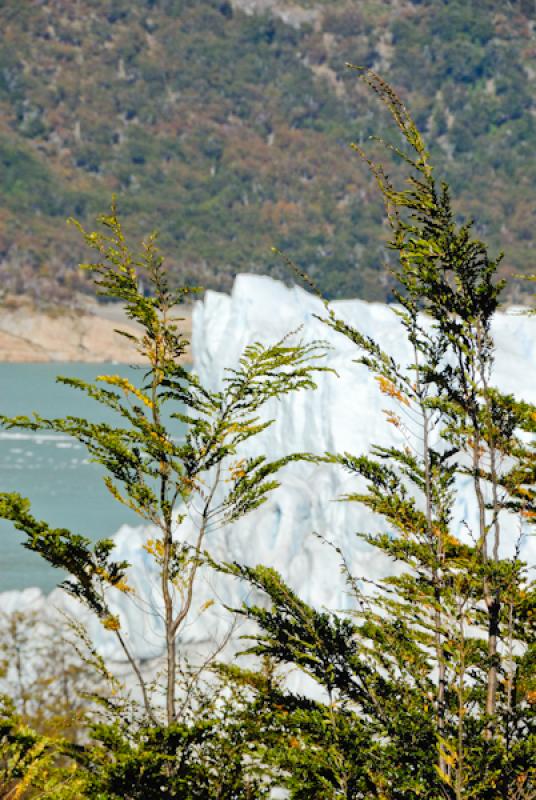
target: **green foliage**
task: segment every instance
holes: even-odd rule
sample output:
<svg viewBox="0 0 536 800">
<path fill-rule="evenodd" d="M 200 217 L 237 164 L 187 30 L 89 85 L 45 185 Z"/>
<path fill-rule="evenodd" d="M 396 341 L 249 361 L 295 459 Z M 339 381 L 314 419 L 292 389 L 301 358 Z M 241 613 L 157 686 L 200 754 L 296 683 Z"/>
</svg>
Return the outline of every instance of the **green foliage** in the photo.
<svg viewBox="0 0 536 800">
<path fill-rule="evenodd" d="M 228 370 L 222 391 L 210 391 L 180 362 L 189 342 L 179 331 L 174 310 L 190 290 L 171 288 L 153 235 L 136 255 L 128 248 L 114 205 L 110 215 L 100 217 L 105 233 L 86 232 L 80 227 L 88 245 L 96 251 L 100 260 L 84 267 L 93 273 L 99 293 L 123 301 L 128 318 L 139 324 L 140 335 L 128 334 L 148 363 L 140 389 L 117 375 L 100 376 L 94 384 L 72 379 L 60 379 L 64 384 L 88 395 L 117 414 L 117 426 L 73 416 L 60 419 L 26 418 L 1 418 L 5 427 L 57 431 L 77 439 L 106 471 L 105 484 L 114 497 L 156 527 L 157 535 L 144 546 L 156 563 L 161 579 L 167 665 L 165 700 L 167 725 L 176 722 L 179 658 L 177 651 L 180 634 L 191 613 L 198 568 L 208 560 L 205 552 L 207 533 L 216 526 L 234 521 L 261 505 L 278 485 L 277 473 L 288 461 L 306 457 L 295 453 L 274 461 L 240 458 L 239 446 L 271 425 L 271 420 L 260 421 L 260 411 L 267 402 L 291 392 L 314 388 L 314 374 L 325 369 L 317 362 L 323 355 L 323 343 L 291 344 L 289 336 L 272 346 L 255 343 L 246 348 L 237 366 Z M 25 546 L 69 574 L 62 587 L 87 605 L 96 614 L 104 628 L 114 633 L 137 679 L 143 699 L 144 720 L 157 725 L 159 701 L 154 698 L 121 630 L 121 618 L 112 611 L 113 593 L 136 594 L 128 582 L 128 562 L 114 560 L 113 541 L 103 538 L 92 544 L 88 538 L 64 529 L 54 529 L 32 516 L 29 501 L 15 493 L 0 493 L 0 514 L 26 534 Z M 177 419 L 186 426 L 185 438 L 177 439 L 167 421 Z M 141 277 L 152 289 L 147 297 L 140 289 Z M 185 533 L 185 522 L 194 529 Z"/>
<path fill-rule="evenodd" d="M 325 459 L 356 475 L 362 488 L 344 499 L 365 505 L 387 522 L 389 533 L 359 535 L 398 566 L 395 574 L 373 585 L 348 571 L 343 552 L 339 552 L 357 610 L 349 614 L 319 612 L 303 603 L 274 572 L 263 567 L 231 569 L 269 598 L 269 605 L 246 605 L 242 612 L 261 627 L 250 651 L 306 673 L 325 692 L 326 702 L 317 706 L 286 691 L 271 707 L 278 727 L 297 705 L 305 731 L 313 730 L 319 712 L 330 723 L 332 735 L 298 739 L 304 770 L 293 771 L 287 782 L 292 797 L 306 797 L 319 768 L 326 783 L 318 796 L 357 798 L 466 798 L 531 797 L 534 790 L 535 762 L 533 670 L 535 632 L 531 609 L 536 595 L 530 568 L 519 558 L 519 544 L 536 519 L 535 406 L 503 394 L 491 385 L 493 354 L 491 323 L 503 286 L 496 278 L 498 264 L 466 226 L 456 223 L 446 185 L 437 188 L 422 137 L 401 101 L 387 84 L 373 72 L 359 70 L 363 80 L 384 102 L 410 149 L 397 152 L 412 171 L 404 188 L 398 190 L 382 169 L 357 146 L 383 193 L 392 232 L 390 247 L 398 256 L 396 296 L 400 320 L 413 351 L 413 362 L 400 366 L 372 340 L 342 321 L 326 303 L 326 323 L 356 344 L 360 361 L 375 374 L 381 391 L 391 401 L 386 418 L 403 433 L 402 444 L 375 448 L 368 455 L 327 454 Z M 479 513 L 477 524 L 454 519 L 453 511 L 460 478 L 471 485 Z M 286 750 L 275 748 L 270 753 L 282 770 L 289 761 Z M 354 741 L 364 742 L 357 762 L 353 749 Z M 508 537 L 509 556 L 503 556 L 501 539 Z"/>
<path fill-rule="evenodd" d="M 86 750 L 81 759 L 83 769 L 88 775 L 88 796 L 105 800 L 152 800 L 163 796 L 197 800 L 208 798 L 225 798 L 229 800 L 260 800 L 268 795 L 266 778 L 253 757 L 255 724 L 248 717 L 249 706 L 243 692 L 234 688 L 222 696 L 213 686 L 208 696 L 198 692 L 195 701 L 195 708 L 184 708 L 180 721 L 169 726 L 132 729 L 128 724 L 100 725 L 93 729 L 94 745 Z"/>
<path fill-rule="evenodd" d="M 60 432 L 77 439 L 106 470 L 105 483 L 112 495 L 155 526 L 157 533 L 144 545 L 160 573 L 164 622 L 165 685 L 150 683 L 123 633 L 121 615 L 113 612 L 114 594 L 136 597 L 128 575 L 128 562 L 114 559 L 114 543 L 106 538 L 95 541 L 35 519 L 28 500 L 15 493 L 0 493 L 0 514 L 25 534 L 25 546 L 68 574 L 62 588 L 87 605 L 118 642 L 138 684 L 141 705 L 132 699 L 112 674 L 79 625 L 72 624 L 81 641 L 76 647 L 86 665 L 80 671 L 82 693 L 93 700 L 92 715 L 84 720 L 71 704 L 63 729 L 70 735 L 81 733 L 85 746 L 69 750 L 59 737 L 35 736 L 22 753 L 20 735 L 7 734 L 1 749 L 16 798 L 31 790 L 40 790 L 49 798 L 64 797 L 54 789 L 67 765 L 65 797 L 142 798 L 169 796 L 200 798 L 259 798 L 265 796 L 266 778 L 249 759 L 251 740 L 244 736 L 244 698 L 234 687 L 202 693 L 199 687 L 205 665 L 188 664 L 180 649 L 180 635 L 192 612 L 198 569 L 215 565 L 206 547 L 207 532 L 224 523 L 231 523 L 261 505 L 278 485 L 277 473 L 287 462 L 309 456 L 294 453 L 276 460 L 240 458 L 240 445 L 273 424 L 260 414 L 267 402 L 291 392 L 314 388 L 324 350 L 323 343 L 293 344 L 291 334 L 273 345 L 250 344 L 235 367 L 228 369 L 222 391 L 209 391 L 180 361 L 189 343 L 177 327 L 176 308 L 191 291 L 171 287 L 153 236 L 145 241 L 139 254 L 130 251 L 113 205 L 110 215 L 100 217 L 105 232 L 87 232 L 76 223 L 99 260 L 84 267 L 93 274 L 99 294 L 121 300 L 129 318 L 139 325 L 139 336 L 128 335 L 147 359 L 140 388 L 115 375 L 100 376 L 95 383 L 59 378 L 67 387 L 80 391 L 116 413 L 116 425 L 74 416 L 58 419 L 18 417 L 1 419 L 5 427 Z M 17 636 L 4 648 L 7 680 L 15 679 L 23 720 L 52 729 L 60 709 L 59 701 L 48 713 L 39 701 L 39 683 L 46 670 L 29 687 L 23 664 L 26 638 L 36 634 L 31 627 L 25 632 L 14 616 L 8 627 Z M 172 431 L 174 419 L 186 426 L 185 437 L 177 438 Z M 85 679 L 84 668 L 99 678 L 99 686 Z M 65 688 L 70 679 L 64 671 L 60 683 Z M 140 289 L 142 281 L 151 288 L 148 296 Z M 189 536 L 184 531 L 186 521 L 194 527 Z M 94 723 L 98 706 L 103 722 Z M 55 775 L 49 787 L 47 774 Z"/>
<path fill-rule="evenodd" d="M 47 800 L 77 800 L 85 794 L 86 782 L 74 763 L 64 758 L 69 749 L 65 742 L 45 736 L 40 736 L 30 729 L 18 718 L 11 713 L 9 707 L 1 707 L 0 722 L 0 791 L 4 797 L 14 800 L 21 800 L 27 798 L 41 797 Z"/>
</svg>

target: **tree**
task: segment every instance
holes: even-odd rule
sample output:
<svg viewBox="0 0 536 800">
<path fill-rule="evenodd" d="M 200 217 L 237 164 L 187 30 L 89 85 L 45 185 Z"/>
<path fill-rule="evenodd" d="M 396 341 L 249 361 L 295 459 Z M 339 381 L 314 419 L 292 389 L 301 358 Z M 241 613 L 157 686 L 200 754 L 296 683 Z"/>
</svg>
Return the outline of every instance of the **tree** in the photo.
<svg viewBox="0 0 536 800">
<path fill-rule="evenodd" d="M 269 596 L 271 607 L 249 606 L 242 611 L 262 629 L 250 651 L 281 664 L 298 666 L 326 690 L 327 703 L 313 703 L 284 692 L 271 706 L 274 732 L 301 718 L 295 731 L 300 771 L 292 770 L 287 779 L 293 798 L 305 797 L 313 783 L 322 797 L 369 798 L 528 798 L 534 796 L 535 757 L 534 716 L 534 582 L 520 556 L 521 541 L 536 518 L 535 406 L 502 393 L 492 385 L 493 347 L 491 324 L 503 285 L 495 280 L 497 265 L 482 243 L 472 237 L 470 226 L 456 224 L 447 185 L 437 186 L 423 140 L 407 111 L 390 86 L 372 71 L 360 71 L 361 78 L 382 99 L 411 151 L 392 148 L 412 170 L 406 187 L 397 190 L 381 168 L 355 146 L 370 168 L 384 197 L 392 233 L 390 248 L 398 255 L 396 310 L 413 353 L 412 363 L 400 365 L 373 340 L 338 318 L 327 303 L 325 323 L 355 343 L 362 361 L 373 373 L 391 405 L 386 418 L 402 435 L 401 444 L 374 448 L 369 455 L 327 454 L 325 458 L 360 478 L 360 489 L 345 500 L 362 503 L 388 522 L 389 533 L 360 535 L 404 569 L 373 586 L 343 566 L 357 605 L 353 616 L 322 613 L 305 605 L 271 569 L 234 566 L 234 571 Z M 477 519 L 456 520 L 453 505 L 462 483 L 473 493 Z M 284 769 L 289 769 L 288 749 L 272 747 L 271 756 Z"/>
<path fill-rule="evenodd" d="M 143 741 L 168 742 L 182 736 L 199 735 L 204 742 L 209 728 L 202 712 L 190 729 L 186 708 L 194 693 L 191 680 L 184 698 L 179 681 L 187 667 L 180 653 L 180 635 L 191 614 L 195 586 L 201 567 L 210 563 L 206 536 L 218 525 L 231 523 L 261 505 L 278 485 L 277 472 L 288 462 L 305 456 L 296 453 L 272 462 L 263 457 L 242 459 L 239 446 L 272 424 L 258 416 L 268 400 L 291 392 L 314 388 L 314 374 L 321 371 L 322 343 L 292 344 L 288 337 L 268 347 L 257 342 L 246 348 L 237 367 L 227 369 L 223 391 L 211 392 L 180 362 L 189 342 L 177 327 L 173 309 L 187 297 L 189 289 L 171 290 L 153 235 L 145 241 L 140 254 L 134 254 L 127 246 L 114 204 L 110 214 L 99 218 L 106 232 L 82 232 L 88 245 L 97 252 L 99 260 L 84 267 L 93 273 L 101 295 L 123 301 L 128 317 L 140 325 L 140 335 L 122 334 L 134 340 L 147 362 L 141 387 L 115 375 L 100 376 L 95 384 L 61 377 L 60 382 L 83 393 L 117 413 L 117 426 L 72 416 L 61 419 L 25 418 L 3 418 L 3 426 L 60 432 L 81 441 L 94 461 L 106 468 L 105 484 L 114 497 L 155 527 L 157 534 L 144 545 L 159 570 L 164 634 L 165 686 L 151 685 L 123 632 L 121 614 L 113 613 L 111 605 L 115 592 L 129 597 L 135 594 L 128 580 L 128 562 L 115 560 L 113 540 L 99 538 L 96 542 L 65 529 L 55 529 L 33 517 L 29 501 L 17 494 L 0 493 L 0 516 L 10 520 L 27 536 L 24 545 L 69 574 L 62 587 L 91 609 L 105 629 L 112 632 L 131 667 L 141 699 L 140 707 L 130 699 L 102 698 L 112 717 L 112 728 L 98 730 L 108 746 L 115 739 L 124 748 L 134 731 Z M 103 661 L 88 642 L 91 664 L 110 679 Z M 187 427 L 183 438 L 176 438 L 164 414 Z M 169 781 L 178 764 L 170 766 L 168 756 L 163 757 Z M 140 277 L 149 288 L 150 296 L 140 291 Z"/>
</svg>

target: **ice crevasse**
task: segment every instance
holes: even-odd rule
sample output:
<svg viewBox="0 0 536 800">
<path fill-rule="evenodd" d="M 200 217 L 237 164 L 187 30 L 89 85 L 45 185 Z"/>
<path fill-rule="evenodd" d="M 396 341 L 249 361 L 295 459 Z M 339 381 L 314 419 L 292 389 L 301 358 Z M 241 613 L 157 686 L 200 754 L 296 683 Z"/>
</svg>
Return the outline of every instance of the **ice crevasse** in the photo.
<svg viewBox="0 0 536 800">
<path fill-rule="evenodd" d="M 359 353 L 349 340 L 327 327 L 316 317 L 325 315 L 322 301 L 298 287 L 290 288 L 266 276 L 240 275 L 236 279 L 231 295 L 208 292 L 193 312 L 193 340 L 194 368 L 203 382 L 212 389 L 222 388 L 226 367 L 235 366 L 246 345 L 255 341 L 274 343 L 293 330 L 295 341 L 325 340 L 329 347 L 323 364 L 334 371 L 317 374 L 317 390 L 297 392 L 270 402 L 263 413 L 275 422 L 259 436 L 248 440 L 240 455 L 245 456 L 266 455 L 270 460 L 295 452 L 349 452 L 357 455 L 366 453 L 372 444 L 388 445 L 403 435 L 386 422 L 384 411 L 390 405 L 367 368 L 354 362 Z M 280 476 L 281 485 L 261 507 L 233 525 L 211 531 L 206 546 L 216 558 L 250 564 L 265 564 L 275 567 L 306 602 L 331 609 L 345 609 L 352 602 L 340 569 L 340 557 L 328 543 L 333 542 L 342 549 L 353 575 L 375 578 L 394 568 L 354 534 L 379 529 L 383 523 L 359 504 L 338 501 L 341 495 L 356 488 L 355 479 L 333 465 L 287 464 Z M 136 591 L 135 599 L 115 592 L 114 609 L 120 615 L 122 628 L 138 658 L 156 658 L 163 649 L 162 604 L 151 558 L 142 546 L 152 534 L 149 528 L 123 526 L 115 536 L 117 557 L 131 562 L 129 581 Z M 495 317 L 493 330 L 496 346 L 494 383 L 502 389 L 536 403 L 536 320 L 512 309 Z M 222 637 L 228 628 L 230 618 L 223 605 L 239 606 L 248 590 L 236 580 L 206 570 L 197 585 L 191 621 L 180 635 L 186 648 Z M 398 318 L 390 306 L 358 300 L 334 301 L 335 313 L 375 340 L 401 364 L 411 363 L 411 353 Z M 25 608 L 60 608 L 82 620 L 105 657 L 120 658 L 114 638 L 73 599 L 58 589 L 46 598 L 36 589 L 0 594 L 0 608 L 6 611 Z M 477 521 L 473 493 L 462 486 L 456 501 L 455 519 L 471 526 Z M 534 565 L 536 546 L 533 538 L 523 540 L 522 557 Z M 186 523 L 183 535 L 191 534 Z"/>
</svg>

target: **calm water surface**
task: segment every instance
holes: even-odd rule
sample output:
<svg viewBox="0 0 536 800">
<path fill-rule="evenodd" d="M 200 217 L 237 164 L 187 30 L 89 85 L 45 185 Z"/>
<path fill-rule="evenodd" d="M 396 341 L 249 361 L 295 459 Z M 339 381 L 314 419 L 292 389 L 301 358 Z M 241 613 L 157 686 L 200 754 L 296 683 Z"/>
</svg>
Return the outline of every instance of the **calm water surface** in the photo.
<svg viewBox="0 0 536 800">
<path fill-rule="evenodd" d="M 135 514 L 114 500 L 103 485 L 103 468 L 90 462 L 85 448 L 70 438 L 50 433 L 0 430 L 0 491 L 18 491 L 32 501 L 32 514 L 56 527 L 65 527 L 94 540 L 112 535 L 124 523 L 139 525 L 140 521 Z M 117 416 L 77 390 L 55 383 L 57 374 L 90 381 L 103 374 L 117 374 L 128 378 L 135 384 L 140 385 L 143 374 L 141 370 L 123 365 L 101 364 L 10 364 L 0 363 L 0 413 L 10 415 L 38 413 L 44 417 L 83 416 L 93 420 L 119 424 Z M 9 522 L 0 519 L 0 591 L 37 586 L 48 592 L 62 580 L 62 573 L 52 568 L 38 556 L 22 547 L 25 537 Z"/>
</svg>

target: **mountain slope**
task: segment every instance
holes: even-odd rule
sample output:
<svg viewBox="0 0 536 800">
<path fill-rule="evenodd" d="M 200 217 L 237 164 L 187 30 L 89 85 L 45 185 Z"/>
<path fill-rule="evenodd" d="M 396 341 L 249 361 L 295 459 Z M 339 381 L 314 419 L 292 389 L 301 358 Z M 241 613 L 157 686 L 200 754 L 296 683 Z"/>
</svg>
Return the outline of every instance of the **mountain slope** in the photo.
<svg viewBox="0 0 536 800">
<path fill-rule="evenodd" d="M 4 0 L 0 5 L 0 185 L 0 274 L 5 288 L 56 300 L 88 286 L 75 267 L 85 254 L 75 230 L 64 225 L 69 214 L 88 222 L 108 205 L 111 194 L 116 191 L 128 232 L 137 237 L 159 228 L 162 246 L 178 280 L 226 289 L 237 271 L 261 271 L 284 277 L 288 272 L 269 250 L 277 245 L 309 272 L 328 295 L 388 299 L 389 281 L 385 267 L 383 209 L 367 172 L 347 144 L 377 133 L 396 143 L 396 134 L 380 109 L 344 65 L 348 61 L 376 68 L 397 88 L 428 137 L 439 174 L 451 182 L 459 212 L 474 217 L 479 231 L 497 248 L 505 249 L 504 275 L 533 270 L 534 224 L 534 88 L 536 69 L 530 64 L 536 51 L 533 0 L 410 0 L 353 2 L 301 0 L 74 0 Z M 520 300 L 520 283 L 511 285 L 510 299 Z"/>
</svg>

